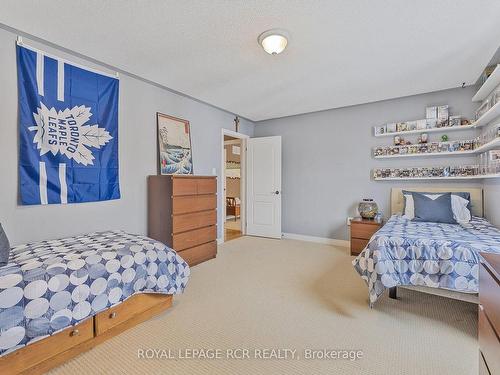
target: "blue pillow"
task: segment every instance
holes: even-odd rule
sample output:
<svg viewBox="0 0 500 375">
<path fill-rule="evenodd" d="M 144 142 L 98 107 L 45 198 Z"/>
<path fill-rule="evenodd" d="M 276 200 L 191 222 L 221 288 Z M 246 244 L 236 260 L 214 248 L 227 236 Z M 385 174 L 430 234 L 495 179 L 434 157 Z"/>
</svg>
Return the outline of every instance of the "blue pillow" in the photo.
<svg viewBox="0 0 500 375">
<path fill-rule="evenodd" d="M 472 206 L 470 198 L 470 193 L 468 192 L 451 192 L 450 191 L 451 195 L 455 195 L 465 199 L 468 201 L 467 208 L 470 211 L 472 211 Z M 402 190 L 404 204 L 403 207 L 403 214 L 406 210 L 406 195 L 417 193 L 412 191 Z M 422 194 L 435 195 L 442 194 L 444 193 L 434 192 L 418 192 L 418 193 Z"/>
<path fill-rule="evenodd" d="M 8 262 L 10 254 L 10 245 L 7 237 L 0 223 L 0 266 L 6 265 Z"/>
<path fill-rule="evenodd" d="M 445 193 L 435 199 L 431 199 L 423 194 L 413 192 L 413 196 L 415 213 L 414 221 L 420 221 L 441 223 L 458 224 L 454 219 L 451 202 L 451 193 Z"/>
</svg>

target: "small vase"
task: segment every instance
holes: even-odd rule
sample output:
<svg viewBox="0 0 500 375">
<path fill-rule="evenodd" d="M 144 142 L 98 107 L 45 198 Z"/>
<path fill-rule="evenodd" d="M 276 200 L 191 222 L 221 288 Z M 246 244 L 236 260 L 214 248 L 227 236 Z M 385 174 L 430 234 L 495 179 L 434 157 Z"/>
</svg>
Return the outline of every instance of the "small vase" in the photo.
<svg viewBox="0 0 500 375">
<path fill-rule="evenodd" d="M 377 203 L 372 200 L 374 199 L 364 199 L 359 203 L 358 207 L 358 211 L 361 217 L 365 219 L 374 219 L 378 212 L 378 207 Z"/>
</svg>

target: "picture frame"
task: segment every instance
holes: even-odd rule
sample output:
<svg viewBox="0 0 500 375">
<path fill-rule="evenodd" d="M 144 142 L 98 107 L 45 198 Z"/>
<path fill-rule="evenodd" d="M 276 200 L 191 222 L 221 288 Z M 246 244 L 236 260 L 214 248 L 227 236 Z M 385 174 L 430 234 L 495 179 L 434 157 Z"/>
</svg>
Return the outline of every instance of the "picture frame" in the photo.
<svg viewBox="0 0 500 375">
<path fill-rule="evenodd" d="M 161 175 L 182 174 L 194 174 L 192 157 L 191 134 L 189 121 L 183 119 L 157 112 L 156 114 L 157 122 L 157 153 L 158 157 L 157 164 L 157 173 Z"/>
</svg>

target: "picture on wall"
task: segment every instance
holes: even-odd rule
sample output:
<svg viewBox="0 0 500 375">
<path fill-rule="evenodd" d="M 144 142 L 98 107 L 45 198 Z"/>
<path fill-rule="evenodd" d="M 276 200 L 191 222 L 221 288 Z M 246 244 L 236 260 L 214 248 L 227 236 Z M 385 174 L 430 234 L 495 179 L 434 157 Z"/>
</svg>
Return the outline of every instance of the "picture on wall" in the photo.
<svg viewBox="0 0 500 375">
<path fill-rule="evenodd" d="M 159 113 L 157 113 L 158 150 L 159 154 L 159 166 L 158 170 L 161 175 L 176 174 L 193 174 L 192 152 L 191 148 L 190 127 L 189 121 Z"/>
</svg>

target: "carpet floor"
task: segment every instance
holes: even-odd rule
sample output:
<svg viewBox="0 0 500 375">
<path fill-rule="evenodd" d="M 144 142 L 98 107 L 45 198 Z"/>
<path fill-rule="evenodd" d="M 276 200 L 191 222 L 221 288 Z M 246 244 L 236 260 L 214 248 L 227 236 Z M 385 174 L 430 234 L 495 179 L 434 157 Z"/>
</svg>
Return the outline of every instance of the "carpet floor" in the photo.
<svg viewBox="0 0 500 375">
<path fill-rule="evenodd" d="M 398 301 L 382 297 L 372 310 L 368 307 L 367 287 L 353 269 L 347 249 L 298 241 L 242 237 L 220 246 L 217 258 L 193 268 L 191 279 L 184 295 L 174 298 L 174 306 L 164 313 L 121 334 L 53 370 L 50 374 L 253 374 L 439 374 L 468 375 L 477 373 L 478 363 L 477 322 L 477 305 L 407 290 L 400 290 Z M 342 359 L 307 359 L 308 350 L 362 350 L 362 357 L 356 360 Z M 190 355 L 185 349 L 206 349 L 219 350 L 220 359 L 180 359 Z M 237 359 L 226 358 L 226 349 L 248 349 L 249 358 Z M 285 349 L 296 350 L 294 358 L 289 351 L 286 359 L 256 357 L 279 355 L 285 358 L 285 352 L 263 351 L 267 349 Z M 157 358 L 147 359 L 152 352 L 144 351 L 145 357 L 139 357 L 139 350 L 157 349 Z M 173 359 L 165 358 L 168 349 Z"/>
</svg>

